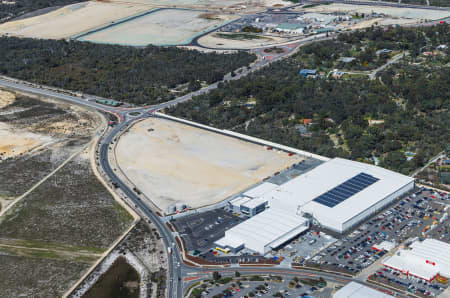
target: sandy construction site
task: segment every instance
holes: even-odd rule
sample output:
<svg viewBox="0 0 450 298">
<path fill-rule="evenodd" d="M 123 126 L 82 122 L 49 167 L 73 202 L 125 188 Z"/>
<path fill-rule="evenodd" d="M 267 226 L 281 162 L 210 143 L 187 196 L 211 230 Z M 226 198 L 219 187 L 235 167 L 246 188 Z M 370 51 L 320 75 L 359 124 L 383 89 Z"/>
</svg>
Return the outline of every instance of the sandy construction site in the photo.
<svg viewBox="0 0 450 298">
<path fill-rule="evenodd" d="M 165 211 L 170 206 L 181 201 L 194 208 L 219 202 L 245 189 L 278 171 L 302 160 L 301 156 L 289 156 L 285 153 L 268 150 L 264 147 L 178 123 L 161 119 L 148 119 L 137 124 L 121 137 L 117 145 L 116 152 L 117 161 L 124 174 L 148 197 L 161 209 Z"/>
<path fill-rule="evenodd" d="M 245 38 L 245 33 L 240 35 L 232 33 L 212 33 L 201 37 L 198 41 L 198 43 L 203 46 L 210 48 L 214 48 L 221 49 L 221 48 L 228 49 L 232 48 L 239 49 L 250 49 L 257 48 L 263 46 L 269 45 L 278 44 L 288 41 L 288 40 L 273 36 L 268 37 L 266 36 L 248 34 L 248 36 L 253 36 L 253 38 Z M 244 38 L 237 38 L 240 36 L 244 36 Z"/>
<path fill-rule="evenodd" d="M 84 36 L 81 40 L 94 42 L 138 46 L 145 46 L 149 44 L 158 45 L 177 45 L 189 43 L 195 36 L 205 31 L 213 29 L 223 23 L 235 19 L 230 15 L 211 15 L 199 10 L 171 9 L 161 9 L 146 15 L 106 29 Z"/>
<path fill-rule="evenodd" d="M 100 32 L 98 36 L 99 42 L 107 42 L 118 39 L 117 43 L 131 43 L 135 40 L 152 40 L 146 43 L 160 44 L 172 43 L 176 44 L 179 40 L 183 41 L 187 40 L 195 34 L 235 17 L 228 14 L 221 15 L 216 19 L 208 19 L 200 18 L 190 13 L 187 9 L 207 9 L 212 13 L 244 11 L 249 12 L 262 10 L 265 5 L 282 5 L 282 0 L 261 1 L 257 0 L 248 2 L 219 0 L 212 1 L 206 0 L 177 0 L 169 2 L 161 0 L 110 0 L 108 1 L 90 1 L 73 4 L 37 16 L 21 19 L 0 24 L 0 35 L 6 35 L 22 37 L 53 39 L 59 39 L 75 37 L 91 30 L 101 28 L 116 22 L 159 8 L 177 8 L 186 9 L 186 13 L 174 12 L 163 12 L 144 18 L 140 18 L 115 26 L 109 30 Z M 118 36 L 114 36 L 117 32 Z"/>
<path fill-rule="evenodd" d="M 420 19 L 435 20 L 444 18 L 450 16 L 450 12 L 448 11 L 421 9 L 406 8 L 388 7 L 359 5 L 343 4 L 334 3 L 327 5 L 320 5 L 313 7 L 304 9 L 302 8 L 296 8 L 295 10 L 308 12 L 327 13 L 339 12 L 350 13 L 360 13 L 370 14 L 374 12 L 380 14 L 382 14 L 396 18 L 411 19 Z"/>
<path fill-rule="evenodd" d="M 142 5 L 118 3 L 95 2 L 91 1 L 89 2 L 84 2 L 67 6 L 45 14 L 33 17 L 5 23 L 0 25 L 0 35 L 5 34 L 24 37 L 57 39 L 68 38 L 97 27 L 108 24 L 114 21 L 140 13 L 152 9 L 146 5 Z"/>
<path fill-rule="evenodd" d="M 0 160 L 18 156 L 30 151 L 52 141 L 52 137 L 34 133 L 23 129 L 17 129 L 10 125 L 9 124 L 0 122 Z M 10 115 L 17 112 L 20 112 L 25 109 L 19 107 L 10 109 L 2 110 L 15 102 L 17 96 L 13 93 L 0 89 L 0 116 Z"/>
</svg>

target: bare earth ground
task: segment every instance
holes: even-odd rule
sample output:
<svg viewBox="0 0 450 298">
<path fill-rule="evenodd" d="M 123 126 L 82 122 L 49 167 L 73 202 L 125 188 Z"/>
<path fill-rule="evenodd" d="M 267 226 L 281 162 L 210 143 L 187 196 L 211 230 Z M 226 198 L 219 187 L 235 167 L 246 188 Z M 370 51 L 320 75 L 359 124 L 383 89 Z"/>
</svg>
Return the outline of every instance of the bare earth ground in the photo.
<svg viewBox="0 0 450 298">
<path fill-rule="evenodd" d="M 0 197 L 16 197 L 22 194 L 48 174 L 72 154 L 77 151 L 90 140 L 100 122 L 98 115 L 74 106 L 56 104 L 52 101 L 37 99 L 11 93 L 14 97 L 14 101 L 0 109 L 0 165 L 2 169 L 0 173 Z"/>
<path fill-rule="evenodd" d="M 222 38 L 216 33 L 211 33 L 199 39 L 198 42 L 202 46 L 214 48 L 222 48 L 229 49 L 227 48 L 246 49 L 257 48 L 257 47 L 285 42 L 287 40 L 277 37 L 264 37 L 256 39 L 251 39 L 241 40 Z"/>
<path fill-rule="evenodd" d="M 49 13 L 21 20 L 8 22 L 0 25 L 0 35 L 5 34 L 24 37 L 43 38 L 58 39 L 67 38 L 111 22 L 117 20 L 151 9 L 151 7 L 140 5 L 129 4 L 122 2 L 120 4 L 99 2 L 90 1 L 71 5 L 58 9 Z"/>
<path fill-rule="evenodd" d="M 188 43 L 190 39 L 201 32 L 216 27 L 227 20 L 231 20 L 236 17 L 229 15 L 214 15 L 214 19 L 203 18 L 205 11 L 196 11 L 172 9 L 164 9 L 113 27 L 83 37 L 83 40 L 102 43 L 107 43 L 138 46 L 144 46 L 149 44 L 160 45 L 172 44 L 172 45 Z"/>
<path fill-rule="evenodd" d="M 373 25 L 385 26 L 398 24 L 400 25 L 404 25 L 417 23 L 416 19 L 393 18 L 392 18 L 376 18 L 374 19 L 366 20 L 358 23 L 354 25 L 348 27 L 348 28 L 353 30 L 355 29 L 359 29 L 371 27 Z"/>
<path fill-rule="evenodd" d="M 262 10 L 266 7 L 283 7 L 291 3 L 283 0 L 255 0 L 251 1 L 229 0 L 175 0 L 171 1 L 159 0 L 109 0 L 107 1 L 89 1 L 66 6 L 40 15 L 8 22 L 0 25 L 0 35 L 9 35 L 23 37 L 57 39 L 73 37 L 81 33 L 110 24 L 116 21 L 156 8 L 206 9 L 216 13 L 222 14 L 221 19 L 235 18 L 229 13 L 254 13 Z M 120 40 L 130 38 L 134 40 L 153 39 L 152 44 L 176 44 L 180 38 L 183 42 L 193 35 L 219 23 L 211 19 L 207 24 L 202 19 L 186 20 L 181 16 L 171 17 L 162 13 L 163 21 L 158 28 L 158 24 L 149 24 L 148 19 L 138 20 L 118 27 L 124 27 L 125 32 L 136 31 L 131 35 L 119 36 L 119 43 L 134 43 Z M 109 41 L 118 29 L 114 28 L 98 36 L 99 40 Z M 165 34 L 159 34 L 161 28 L 165 30 Z M 179 19 L 187 26 L 180 26 Z M 164 40 L 176 40 L 174 42 Z M 141 28 L 150 26 L 152 28 Z"/>
<path fill-rule="evenodd" d="M 161 7 L 173 7 L 196 8 L 214 9 L 221 8 L 226 8 L 236 6 L 243 5 L 251 9 L 255 7 L 263 7 L 265 1 L 261 0 L 257 0 L 250 2 L 246 1 L 234 0 L 173 0 L 169 2 L 165 0 L 127 0 L 127 3 L 141 4 L 150 5 Z M 110 1 L 119 3 L 123 0 L 112 0 Z"/>
<path fill-rule="evenodd" d="M 15 99 L 15 94 L 11 92 L 3 91 L 5 90 L 0 90 L 0 109 L 13 103 Z"/>
<path fill-rule="evenodd" d="M 432 10 L 423 9 L 401 8 L 390 7 L 370 6 L 365 6 L 346 4 L 338 4 L 334 3 L 329 5 L 321 5 L 305 9 L 299 8 L 294 9 L 297 10 L 309 12 L 327 13 L 338 12 L 357 13 L 355 12 L 369 14 L 373 12 L 380 13 L 393 17 L 397 18 L 414 19 L 428 19 L 432 20 L 444 18 L 449 16 L 450 12 L 446 11 Z"/>
<path fill-rule="evenodd" d="M 160 119 L 148 119 L 135 125 L 119 140 L 116 151 L 117 162 L 127 177 L 160 208 L 165 211 L 168 206 L 178 202 L 183 202 L 194 208 L 218 202 L 243 190 L 260 181 L 264 178 L 301 160 L 300 156 L 289 156 L 285 153 L 270 151 L 261 146 L 253 144 L 174 122 Z"/>
<path fill-rule="evenodd" d="M 131 225 L 132 218 L 111 196 L 93 174 L 88 157 L 88 148 L 83 153 L 79 154 L 0 217 L 0 272 L 11 275 L 0 276 L 0 297 L 56 297 L 62 295 L 121 233 Z M 0 202 L 4 205 L 25 192 L 64 162 L 68 157 L 81 150 L 91 139 L 101 122 L 98 114 L 73 106 L 37 99 L 15 94 L 15 101 L 0 109 L 0 123 L 4 129 L 0 142 L 13 148 L 22 148 L 21 137 L 31 135 L 40 141 L 50 139 L 50 144 L 36 148 L 31 145 L 25 152 L 0 160 Z"/>
</svg>

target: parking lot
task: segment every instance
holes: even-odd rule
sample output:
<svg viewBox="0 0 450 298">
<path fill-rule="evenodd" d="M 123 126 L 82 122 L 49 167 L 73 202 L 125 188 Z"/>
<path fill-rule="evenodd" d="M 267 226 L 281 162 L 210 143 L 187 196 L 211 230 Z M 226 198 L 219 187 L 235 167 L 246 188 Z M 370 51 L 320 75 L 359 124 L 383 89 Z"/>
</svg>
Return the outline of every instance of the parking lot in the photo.
<svg viewBox="0 0 450 298">
<path fill-rule="evenodd" d="M 201 252 L 209 251 L 213 246 L 214 242 L 224 236 L 226 231 L 244 220 L 244 219 L 236 216 L 222 209 L 215 209 L 213 210 L 185 216 L 178 218 L 172 222 L 181 236 L 185 239 L 186 249 L 191 252 L 197 250 L 197 255 Z"/>
<path fill-rule="evenodd" d="M 383 268 L 377 271 L 375 275 L 370 277 L 370 279 L 398 288 L 402 288 L 412 293 L 421 294 L 427 296 L 436 296 L 440 294 L 445 289 L 442 285 L 428 282 L 424 280 L 410 276 L 408 277 L 395 271 L 388 268 Z"/>
<path fill-rule="evenodd" d="M 315 231 L 310 231 L 305 234 L 295 238 L 282 248 L 271 254 L 277 258 L 282 258 L 282 262 L 287 264 L 296 263 L 301 264 L 315 255 L 326 247 L 338 240 L 323 233 L 319 233 Z"/>
<path fill-rule="evenodd" d="M 323 163 L 323 161 L 316 159 L 312 158 L 308 158 L 306 159 L 296 164 L 295 164 L 286 170 L 280 172 L 279 174 L 275 175 L 266 181 L 279 185 L 280 185 L 292 179 L 313 169 L 319 165 Z"/>
<path fill-rule="evenodd" d="M 239 297 L 274 297 L 274 295 L 278 293 L 279 297 L 299 297 L 307 295 L 312 295 L 315 297 L 321 297 L 326 298 L 330 297 L 333 290 L 333 288 L 324 286 L 322 283 L 321 286 L 315 285 L 302 282 L 302 279 L 297 277 L 283 276 L 278 276 L 271 279 L 267 277 L 260 280 L 251 280 L 257 278 L 247 277 L 243 277 L 239 278 L 239 281 L 234 280 L 222 285 L 221 284 L 209 286 L 205 289 L 202 295 L 204 297 L 213 297 L 216 295 L 223 295 L 223 297 L 230 297 L 234 296 Z M 309 281 L 307 278 L 305 281 Z"/>
<path fill-rule="evenodd" d="M 377 260 L 385 255 L 387 251 L 376 251 L 371 247 L 386 240 L 393 242 L 397 245 L 407 239 L 428 236 L 432 233 L 437 235 L 436 239 L 449 242 L 449 236 L 448 231 L 449 223 L 448 219 L 439 224 L 439 220 L 449 211 L 444 210 L 449 201 L 447 194 L 443 195 L 425 190 L 420 190 L 415 193 L 402 199 L 385 211 L 375 215 L 364 223 L 356 230 L 345 236 L 339 241 L 329 247 L 307 263 L 317 265 L 329 268 L 334 268 L 351 273 L 355 274 L 374 263 Z M 432 228 L 434 222 L 436 228 Z"/>
</svg>

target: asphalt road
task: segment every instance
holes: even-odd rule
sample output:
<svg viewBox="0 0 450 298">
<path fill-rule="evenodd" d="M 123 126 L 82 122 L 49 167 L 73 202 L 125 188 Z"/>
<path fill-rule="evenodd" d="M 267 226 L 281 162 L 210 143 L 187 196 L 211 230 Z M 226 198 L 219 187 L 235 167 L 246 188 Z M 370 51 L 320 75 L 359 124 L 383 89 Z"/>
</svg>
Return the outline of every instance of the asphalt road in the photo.
<svg viewBox="0 0 450 298">
<path fill-rule="evenodd" d="M 109 146 L 117 134 L 129 124 L 126 117 L 124 121 L 117 126 L 103 139 L 101 141 L 99 157 L 101 166 L 113 184 L 115 182 L 125 195 L 134 202 L 135 206 L 132 207 L 149 219 L 155 224 L 161 236 L 166 247 L 172 247 L 172 255 L 168 255 L 168 263 L 169 279 L 167 284 L 169 297 L 182 297 L 182 282 L 179 282 L 178 278 L 181 278 L 181 271 L 179 266 L 176 265 L 183 263 L 180 253 L 176 247 L 176 242 L 171 232 L 154 212 L 145 204 L 141 200 L 138 195 L 116 176 L 110 165 L 108 160 Z"/>
</svg>

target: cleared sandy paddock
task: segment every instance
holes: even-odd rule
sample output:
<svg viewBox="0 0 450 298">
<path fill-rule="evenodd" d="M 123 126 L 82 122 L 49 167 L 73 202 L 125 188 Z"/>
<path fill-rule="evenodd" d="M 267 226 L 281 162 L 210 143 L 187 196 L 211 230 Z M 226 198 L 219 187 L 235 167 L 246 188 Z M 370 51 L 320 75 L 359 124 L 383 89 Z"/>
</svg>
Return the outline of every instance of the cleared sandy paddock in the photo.
<svg viewBox="0 0 450 298">
<path fill-rule="evenodd" d="M 117 145 L 116 152 L 118 164 L 127 177 L 148 197 L 161 209 L 165 211 L 167 207 L 178 202 L 183 202 L 194 208 L 218 202 L 239 192 L 262 180 L 262 179 L 303 159 L 299 156 L 289 156 L 285 153 L 268 150 L 263 147 L 236 139 L 163 119 L 148 119 L 137 124 L 121 137 Z"/>
<path fill-rule="evenodd" d="M 177 9 L 163 9 L 124 23 L 84 36 L 82 40 L 100 43 L 106 43 L 139 46 L 144 46 L 149 44 L 160 45 L 175 45 L 187 43 L 195 36 L 202 32 L 216 27 L 220 24 L 235 17 L 228 15 L 216 15 L 211 19 L 206 18 L 201 15 L 205 15 L 205 11 Z"/>
<path fill-rule="evenodd" d="M 263 46 L 275 44 L 279 44 L 287 41 L 287 40 L 275 36 L 265 37 L 258 35 L 261 38 L 253 39 L 244 39 L 240 40 L 236 39 L 229 39 L 220 37 L 217 33 L 211 33 L 204 36 L 199 39 L 198 43 L 203 46 L 212 48 L 237 49 L 248 49 L 257 48 Z M 234 34 L 224 34 L 232 36 Z"/>
<path fill-rule="evenodd" d="M 78 34 L 89 30 L 138 13 L 150 10 L 151 6 L 119 3 L 94 2 L 90 1 L 66 6 L 46 14 L 21 20 L 8 22 L 0 25 L 0 35 L 5 34 L 24 37 L 58 39 L 71 37 Z"/>
<path fill-rule="evenodd" d="M 335 3 L 328 5 L 321 5 L 305 9 L 299 8 L 294 9 L 300 11 L 323 13 L 341 12 L 350 13 L 362 13 L 369 14 L 373 12 L 380 13 L 394 17 L 398 18 L 415 19 L 430 19 L 432 20 L 444 18 L 450 16 L 450 11 L 431 10 L 425 9 L 403 8 L 390 7 L 372 6 L 354 5 L 348 4 Z"/>
</svg>

